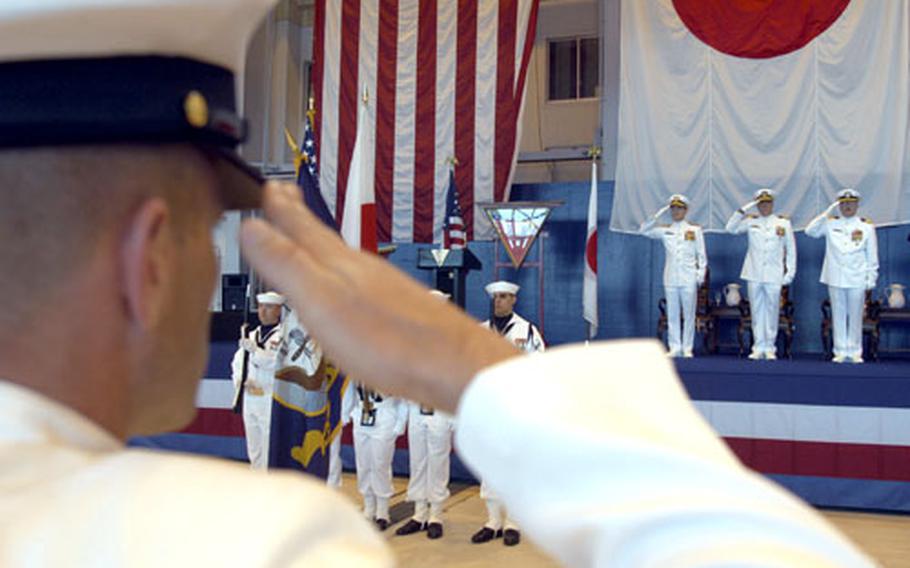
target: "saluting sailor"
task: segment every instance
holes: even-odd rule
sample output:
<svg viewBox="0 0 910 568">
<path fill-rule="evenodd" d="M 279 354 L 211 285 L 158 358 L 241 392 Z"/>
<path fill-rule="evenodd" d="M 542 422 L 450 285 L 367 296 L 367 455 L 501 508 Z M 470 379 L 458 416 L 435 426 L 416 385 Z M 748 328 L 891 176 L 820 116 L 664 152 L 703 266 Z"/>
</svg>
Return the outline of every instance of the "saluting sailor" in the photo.
<svg viewBox="0 0 910 568">
<path fill-rule="evenodd" d="M 232 360 L 232 374 L 235 390 L 239 390 L 243 382 L 243 417 L 248 456 L 253 469 L 267 469 L 268 463 L 271 413 L 274 378 L 279 362 L 283 340 L 281 319 L 284 297 L 275 292 L 268 292 L 257 295 L 259 326 L 250 331 L 243 329 L 239 347 Z M 246 364 L 246 381 L 241 380 L 244 374 L 244 364 Z"/>
<path fill-rule="evenodd" d="M 865 302 L 865 291 L 873 289 L 877 283 L 879 265 L 875 227 L 869 219 L 858 217 L 860 193 L 850 187 L 837 193 L 837 200 L 806 226 L 806 234 L 812 238 L 826 238 L 826 251 L 820 281 L 828 285 L 831 310 L 833 337 L 833 361 L 837 363 L 849 362 L 862 363 L 862 327 Z M 832 214 L 838 207 L 841 215 L 837 216 Z"/>
<path fill-rule="evenodd" d="M 685 220 L 689 206 L 689 200 L 684 195 L 675 194 L 670 197 L 669 203 L 656 212 L 653 217 L 642 223 L 639 229 L 640 234 L 663 242 L 666 255 L 663 275 L 667 312 L 669 356 L 674 357 L 693 357 L 696 310 L 697 288 L 705 279 L 707 267 L 707 258 L 702 230 L 700 226 Z M 669 210 L 671 214 L 672 224 L 658 224 L 659 218 Z"/>
<path fill-rule="evenodd" d="M 726 230 L 733 234 L 748 233 L 748 248 L 740 277 L 747 282 L 750 304 L 753 347 L 748 359 L 776 359 L 776 343 L 779 325 L 781 288 L 790 284 L 795 277 L 797 253 L 791 222 L 785 217 L 773 213 L 775 194 L 771 189 L 763 188 L 755 192 L 753 200 L 735 211 L 726 224 Z M 757 207 L 758 214 L 746 214 L 753 207 Z"/>
<path fill-rule="evenodd" d="M 536 326 L 513 311 L 520 286 L 506 281 L 497 281 L 486 285 L 485 290 L 493 302 L 493 317 L 482 324 L 507 339 L 520 349 L 528 353 L 542 351 L 546 348 L 543 338 Z M 486 483 L 481 481 L 480 497 L 485 500 L 488 513 L 488 519 L 484 526 L 472 536 L 472 543 L 484 543 L 499 537 L 503 537 L 503 543 L 508 546 L 517 545 L 520 541 L 520 532 L 516 524 L 509 519 L 507 510 L 502 502 L 491 490 Z"/>
</svg>

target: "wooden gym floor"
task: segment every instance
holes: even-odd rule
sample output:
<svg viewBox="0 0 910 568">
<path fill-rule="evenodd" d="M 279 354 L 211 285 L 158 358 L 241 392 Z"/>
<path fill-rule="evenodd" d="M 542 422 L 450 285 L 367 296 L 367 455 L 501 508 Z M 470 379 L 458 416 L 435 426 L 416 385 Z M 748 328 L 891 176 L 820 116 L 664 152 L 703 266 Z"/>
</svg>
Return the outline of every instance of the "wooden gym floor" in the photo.
<svg viewBox="0 0 910 568">
<path fill-rule="evenodd" d="M 486 518 L 486 511 L 477 486 L 453 483 L 450 488 L 452 495 L 446 503 L 445 535 L 439 540 L 428 540 L 423 532 L 407 536 L 395 536 L 394 530 L 409 518 L 413 511 L 413 506 L 405 501 L 407 478 L 394 478 L 396 492 L 391 503 L 392 526 L 384 533 L 402 568 L 451 567 L 541 568 L 559 566 L 526 539 L 514 547 L 505 547 L 500 539 L 479 545 L 470 543 L 470 536 L 481 527 Z M 910 568 L 910 515 L 888 515 L 835 511 L 823 511 L 826 517 L 885 568 Z M 360 497 L 356 490 L 356 480 L 353 474 L 345 473 L 342 492 L 359 505 Z"/>
</svg>

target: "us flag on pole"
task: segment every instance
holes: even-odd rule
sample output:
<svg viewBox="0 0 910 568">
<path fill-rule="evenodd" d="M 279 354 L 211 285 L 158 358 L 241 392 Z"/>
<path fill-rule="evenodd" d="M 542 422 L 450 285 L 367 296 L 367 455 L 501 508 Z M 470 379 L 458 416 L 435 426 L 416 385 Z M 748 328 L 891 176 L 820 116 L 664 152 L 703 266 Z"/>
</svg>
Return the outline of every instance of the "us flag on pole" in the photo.
<svg viewBox="0 0 910 568">
<path fill-rule="evenodd" d="M 454 173 L 450 173 L 448 190 L 447 194 L 445 219 L 443 235 L 443 247 L 449 249 L 465 249 L 466 239 L 463 215 L 459 203 L 459 197 L 454 175 Z"/>
<path fill-rule="evenodd" d="M 458 160 L 454 176 L 461 195 L 467 239 L 492 236 L 477 203 L 508 200 L 516 159 L 528 67 L 534 41 L 539 0 L 315 0 L 313 88 L 317 113 L 315 127 L 323 195 L 337 219 L 342 217 L 351 159 L 358 128 L 370 128 L 369 147 L 362 148 L 360 176 L 373 182 L 378 239 L 383 242 L 443 242 L 449 156 Z M 358 106 L 362 93 L 369 93 L 370 101 L 363 124 L 358 124 Z"/>
</svg>

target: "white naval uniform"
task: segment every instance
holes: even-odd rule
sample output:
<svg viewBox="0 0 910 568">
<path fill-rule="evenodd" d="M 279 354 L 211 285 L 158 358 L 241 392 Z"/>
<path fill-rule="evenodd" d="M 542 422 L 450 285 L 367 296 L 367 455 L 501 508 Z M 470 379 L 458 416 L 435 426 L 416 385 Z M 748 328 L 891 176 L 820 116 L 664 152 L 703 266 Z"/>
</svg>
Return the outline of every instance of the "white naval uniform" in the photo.
<svg viewBox="0 0 910 568">
<path fill-rule="evenodd" d="M 397 438 L 404 433 L 407 422 L 407 405 L 404 400 L 368 391 L 359 385 L 352 385 L 348 387 L 347 399 L 353 403 L 347 403 L 346 407 L 351 409 L 348 415 L 353 423 L 353 435 L 358 489 L 364 500 L 364 516 L 370 519 L 382 519 L 389 520 L 389 500 L 394 492 L 392 481 L 392 463 Z M 364 395 L 367 395 L 373 406 L 372 426 L 363 411 Z"/>
<path fill-rule="evenodd" d="M 662 241 L 666 254 L 663 275 L 667 311 L 668 345 L 671 355 L 692 355 L 694 342 L 697 293 L 698 286 L 704 281 L 707 268 L 707 258 L 702 230 L 700 226 L 684 220 L 667 225 L 657 225 L 656 219 L 650 219 L 641 224 L 639 231 L 645 236 Z M 682 335 L 680 331 L 680 318 L 682 318 Z"/>
<path fill-rule="evenodd" d="M 407 493 L 408 500 L 415 502 L 415 512 L 413 519 L 420 523 L 442 523 L 442 506 L 450 493 L 448 487 L 450 475 L 450 456 L 452 448 L 452 433 L 454 429 L 454 419 L 449 415 L 441 411 L 429 408 L 414 402 L 408 402 L 408 436 L 410 472 Z"/>
<path fill-rule="evenodd" d="M 740 277 L 747 282 L 752 321 L 753 354 L 776 355 L 776 345 L 780 314 L 780 295 L 782 286 L 789 285 L 795 276 L 797 263 L 797 254 L 794 234 L 789 219 L 773 214 L 767 216 L 747 215 L 736 210 L 726 224 L 726 230 L 733 234 L 748 233 L 748 248 Z"/>
<path fill-rule="evenodd" d="M 834 355 L 858 359 L 862 358 L 862 326 L 865 303 L 865 290 L 874 288 L 878 277 L 879 262 L 875 227 L 871 222 L 855 215 L 847 218 L 822 214 L 815 218 L 806 228 L 806 234 L 813 238 L 826 238 L 826 249 L 820 281 L 828 286 L 831 309 Z"/>
<path fill-rule="evenodd" d="M 282 324 L 277 324 L 263 337 L 260 326 L 247 333 L 247 337 L 256 343 L 256 349 L 249 355 L 246 388 L 243 394 L 243 416 L 248 458 L 253 469 L 267 469 L 268 464 L 272 399 L 274 384 L 274 376 L 279 364 L 281 353 L 283 330 Z M 239 389 L 242 380 L 244 349 L 238 349 L 232 360 L 232 377 L 235 389 Z"/>
<path fill-rule="evenodd" d="M 532 357 L 515 357 L 481 371 L 462 394 L 457 413 L 456 447 L 471 470 L 495 488 L 532 541 L 567 567 L 711 566 L 870 567 L 875 564 L 813 510 L 778 486 L 744 468 L 691 405 L 672 367 L 655 341 L 630 340 L 560 348 Z M 264 477 L 225 461 L 125 448 L 85 417 L 34 392 L 0 380 L 0 478 L 0 565 L 27 568 L 49 566 L 355 566 L 366 568 L 393 566 L 390 550 L 341 495 L 307 476 L 277 472 Z M 268 523 L 246 522 L 268 517 Z"/>
<path fill-rule="evenodd" d="M 485 320 L 482 325 L 501 335 L 526 353 L 542 352 L 546 348 L 544 340 L 537 327 L 517 314 L 513 312 L 510 319 L 504 327 L 502 332 L 497 330 L 492 320 Z M 518 529 L 510 517 L 505 505 L 499 497 L 486 482 L 485 479 L 481 478 L 480 497 L 484 499 L 488 514 L 488 519 L 484 526 L 495 531 L 502 529 Z"/>
</svg>

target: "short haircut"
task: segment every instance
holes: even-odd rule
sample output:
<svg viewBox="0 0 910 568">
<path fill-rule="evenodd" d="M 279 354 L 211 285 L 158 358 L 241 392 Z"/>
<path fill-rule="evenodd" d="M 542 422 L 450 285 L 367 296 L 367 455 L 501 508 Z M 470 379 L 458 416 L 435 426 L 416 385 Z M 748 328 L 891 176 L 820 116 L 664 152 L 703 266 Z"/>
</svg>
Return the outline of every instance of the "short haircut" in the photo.
<svg viewBox="0 0 910 568">
<path fill-rule="evenodd" d="M 190 226 L 214 178 L 203 153 L 188 145 L 151 145 L 121 144 L 0 150 L 0 296 L 5 304 L 0 324 L 15 323 L 66 283 L 69 277 L 93 255 L 102 239 L 123 230 L 123 223 L 144 201 L 152 197 L 161 197 L 169 204 L 177 238 Z"/>
</svg>

